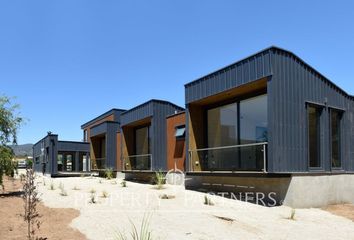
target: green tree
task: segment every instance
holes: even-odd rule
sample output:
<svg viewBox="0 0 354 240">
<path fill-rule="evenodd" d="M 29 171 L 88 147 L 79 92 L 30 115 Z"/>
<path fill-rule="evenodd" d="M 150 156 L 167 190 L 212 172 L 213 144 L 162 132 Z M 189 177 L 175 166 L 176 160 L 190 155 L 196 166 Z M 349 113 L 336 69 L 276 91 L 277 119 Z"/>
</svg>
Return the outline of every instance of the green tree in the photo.
<svg viewBox="0 0 354 240">
<path fill-rule="evenodd" d="M 17 111 L 19 108 L 19 104 L 13 104 L 10 98 L 6 96 L 0 96 L 0 184 L 3 188 L 3 175 L 12 176 L 17 168 L 17 164 L 13 161 L 14 153 L 9 144 L 17 144 L 17 132 L 19 128 L 23 122 L 23 118 L 20 117 Z"/>
</svg>

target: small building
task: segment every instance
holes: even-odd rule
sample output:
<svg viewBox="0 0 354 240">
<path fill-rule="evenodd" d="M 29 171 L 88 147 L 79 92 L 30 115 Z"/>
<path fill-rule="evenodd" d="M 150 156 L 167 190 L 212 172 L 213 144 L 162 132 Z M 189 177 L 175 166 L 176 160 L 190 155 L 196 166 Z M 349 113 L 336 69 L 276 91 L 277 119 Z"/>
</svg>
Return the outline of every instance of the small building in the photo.
<svg viewBox="0 0 354 240">
<path fill-rule="evenodd" d="M 293 53 L 277 47 L 271 47 L 198 79 L 185 85 L 188 154 L 187 155 L 187 174 L 191 180 L 186 182 L 187 188 L 199 188 L 230 192 L 275 192 L 277 202 L 298 207 L 319 206 L 342 202 L 354 202 L 354 174 L 354 97 L 348 94 Z"/>
<path fill-rule="evenodd" d="M 49 134 L 43 138 L 39 141 L 33 145 L 33 164 L 35 172 L 40 172 L 54 176 L 58 176 L 68 174 L 70 173 L 89 172 L 90 170 L 89 144 L 85 142 L 64 141 L 58 140 L 58 134 L 47 133 Z"/>
<path fill-rule="evenodd" d="M 170 115 L 184 110 L 183 108 L 169 102 L 160 100 L 151 100 L 121 114 L 122 142 L 122 151 L 124 167 L 123 171 L 126 173 L 126 177 L 134 176 L 138 173 L 145 173 L 149 174 L 155 171 L 167 171 L 167 147 L 166 124 L 166 117 Z"/>
<path fill-rule="evenodd" d="M 120 122 L 121 114 L 126 110 L 120 109 L 116 109 L 114 108 L 89 121 L 81 126 L 81 129 L 83 129 L 83 137 L 85 142 L 89 143 L 90 147 L 91 165 L 91 169 L 97 171 L 103 170 L 111 168 L 115 171 L 121 171 L 121 136 Z"/>
</svg>

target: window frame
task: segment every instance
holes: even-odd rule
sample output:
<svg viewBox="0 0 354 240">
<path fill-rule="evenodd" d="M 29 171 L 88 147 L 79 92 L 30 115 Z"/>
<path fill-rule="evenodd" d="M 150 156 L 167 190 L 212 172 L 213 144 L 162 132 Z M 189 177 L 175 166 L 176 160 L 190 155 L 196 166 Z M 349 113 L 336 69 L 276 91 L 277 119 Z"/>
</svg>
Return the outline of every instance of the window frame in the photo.
<svg viewBox="0 0 354 240">
<path fill-rule="evenodd" d="M 309 172 L 324 171 L 324 167 L 322 155 L 322 136 L 323 126 L 322 121 L 323 113 L 326 109 L 324 105 L 311 102 L 306 102 L 306 125 L 307 153 L 307 162 Z M 319 124 L 318 129 L 319 127 L 318 134 L 318 158 L 319 166 L 314 167 L 310 165 L 311 161 L 310 160 L 310 138 L 309 129 L 310 131 L 309 124 L 309 108 L 311 107 L 316 109 L 316 113 L 319 113 L 318 120 Z"/>
<path fill-rule="evenodd" d="M 175 126 L 175 134 L 174 133 L 176 140 L 184 140 L 186 135 L 186 127 L 183 123 L 182 125 Z M 184 130 L 183 135 L 179 136 L 176 135 L 177 134 L 177 130 L 181 129 L 184 128 Z"/>
<path fill-rule="evenodd" d="M 339 171 L 343 170 L 343 151 L 342 140 L 343 132 L 342 134 L 343 128 L 343 120 L 345 111 L 344 110 L 333 107 L 328 107 L 329 112 L 328 110 L 329 116 L 328 115 L 329 123 L 329 158 L 330 162 L 329 164 L 331 171 Z M 338 134 L 339 134 L 338 138 L 339 143 L 338 150 L 339 157 L 340 167 L 334 167 L 332 163 L 333 146 L 332 143 L 332 112 L 337 112 L 339 119 L 337 119 L 339 126 L 338 125 L 339 130 Z"/>
</svg>

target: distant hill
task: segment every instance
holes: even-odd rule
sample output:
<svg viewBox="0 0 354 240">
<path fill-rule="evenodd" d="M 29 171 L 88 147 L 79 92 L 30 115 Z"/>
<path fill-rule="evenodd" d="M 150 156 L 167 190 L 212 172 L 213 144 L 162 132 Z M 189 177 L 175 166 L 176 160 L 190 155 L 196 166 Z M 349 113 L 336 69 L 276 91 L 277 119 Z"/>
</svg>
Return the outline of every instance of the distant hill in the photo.
<svg viewBox="0 0 354 240">
<path fill-rule="evenodd" d="M 12 148 L 14 152 L 17 157 L 20 156 L 32 156 L 33 154 L 33 149 L 32 151 L 33 144 L 24 144 L 20 145 L 12 145 L 11 148 Z"/>
</svg>

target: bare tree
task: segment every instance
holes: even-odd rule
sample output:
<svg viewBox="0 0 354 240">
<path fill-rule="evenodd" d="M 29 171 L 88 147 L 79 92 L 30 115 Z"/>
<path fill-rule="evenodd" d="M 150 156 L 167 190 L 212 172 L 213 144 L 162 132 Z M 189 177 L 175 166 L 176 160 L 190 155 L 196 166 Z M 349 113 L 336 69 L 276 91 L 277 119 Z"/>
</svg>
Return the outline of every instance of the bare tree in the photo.
<svg viewBox="0 0 354 240">
<path fill-rule="evenodd" d="M 34 171 L 31 169 L 26 169 L 26 174 L 25 181 L 23 187 L 24 195 L 23 193 L 24 207 L 24 220 L 27 224 L 27 236 L 28 240 L 44 240 L 48 238 L 41 238 L 35 237 L 35 232 L 40 228 L 41 222 L 40 220 L 41 216 L 38 211 L 37 209 L 37 205 L 40 201 L 35 183 L 35 178 Z"/>
</svg>

